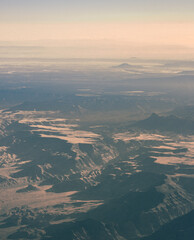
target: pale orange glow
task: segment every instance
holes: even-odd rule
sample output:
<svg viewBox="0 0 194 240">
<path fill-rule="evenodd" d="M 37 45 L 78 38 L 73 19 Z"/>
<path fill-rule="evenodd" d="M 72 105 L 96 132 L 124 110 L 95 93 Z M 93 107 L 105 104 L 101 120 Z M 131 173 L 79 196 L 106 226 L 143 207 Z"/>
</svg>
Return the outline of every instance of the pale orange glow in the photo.
<svg viewBox="0 0 194 240">
<path fill-rule="evenodd" d="M 159 57 L 165 55 L 176 57 L 194 57 L 194 23 L 129 23 L 131 24 L 123 23 L 109 23 L 105 24 L 99 23 L 71 23 L 67 24 L 0 24 L 0 41 L 10 41 L 15 45 L 32 45 L 56 47 L 66 47 L 65 56 L 74 57 L 90 57 L 91 54 L 94 57 L 128 57 L 129 55 L 142 56 L 152 56 Z"/>
<path fill-rule="evenodd" d="M 154 24 L 148 23 L 143 24 L 139 23 L 125 24 L 87 24 L 85 23 L 75 24 L 70 24 L 14 24 L 0 24 L 0 41 L 29 41 L 45 39 L 55 40 L 78 39 L 90 39 L 94 40 L 103 39 L 110 39 L 140 43 L 174 44 L 178 44 L 190 46 L 194 46 L 194 23 L 168 23 L 164 23 L 162 24 L 158 23 Z"/>
</svg>

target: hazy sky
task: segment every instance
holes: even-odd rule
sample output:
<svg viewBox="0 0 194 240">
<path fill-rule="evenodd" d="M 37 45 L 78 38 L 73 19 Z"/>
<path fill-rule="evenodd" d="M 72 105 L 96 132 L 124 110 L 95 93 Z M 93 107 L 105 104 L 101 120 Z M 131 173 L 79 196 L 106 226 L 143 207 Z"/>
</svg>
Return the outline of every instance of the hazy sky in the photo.
<svg viewBox="0 0 194 240">
<path fill-rule="evenodd" d="M 194 21 L 194 0 L 94 0 L 23 0 L 0 0 L 0 20 L 5 23 L 10 22 L 18 23 L 19 22 L 42 22 L 46 23 L 61 22 L 73 22 L 82 21 L 86 22 L 91 21 L 103 22 L 110 21 L 108 22 L 136 21 L 143 21 L 147 20 L 154 21 L 154 20 L 161 21 Z"/>
<path fill-rule="evenodd" d="M 100 0 L 96 1 L 92 0 L 0 0 L 0 41 L 21 41 L 48 40 L 73 41 L 82 39 L 94 41 L 98 40 L 106 42 L 110 41 L 122 44 L 124 42 L 130 44 L 134 44 L 142 46 L 151 45 L 170 45 L 190 48 L 194 47 L 194 0 Z"/>
</svg>

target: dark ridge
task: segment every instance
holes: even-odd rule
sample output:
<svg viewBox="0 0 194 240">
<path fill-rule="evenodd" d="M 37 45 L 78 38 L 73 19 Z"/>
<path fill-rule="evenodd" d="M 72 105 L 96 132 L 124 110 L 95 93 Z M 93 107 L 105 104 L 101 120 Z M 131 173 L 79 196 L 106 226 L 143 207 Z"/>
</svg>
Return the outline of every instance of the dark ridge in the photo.
<svg viewBox="0 0 194 240">
<path fill-rule="evenodd" d="M 162 240 L 166 239 L 173 240 L 189 240 L 193 239 L 194 233 L 194 210 L 189 213 L 176 219 L 169 223 L 164 225 L 161 229 L 150 236 L 145 238 L 142 239 L 144 240 Z"/>
<path fill-rule="evenodd" d="M 151 116 L 144 120 L 142 120 L 134 124 L 132 127 L 136 127 L 142 129 L 149 130 L 168 131 L 178 133 L 186 134 L 190 134 L 194 133 L 194 121 L 188 119 L 180 118 L 174 115 L 164 116 L 160 116 L 155 113 L 154 112 Z"/>
<path fill-rule="evenodd" d="M 37 191 L 40 190 L 36 187 L 30 184 L 26 187 L 21 189 L 20 189 L 15 192 L 20 193 L 33 191 Z"/>
</svg>

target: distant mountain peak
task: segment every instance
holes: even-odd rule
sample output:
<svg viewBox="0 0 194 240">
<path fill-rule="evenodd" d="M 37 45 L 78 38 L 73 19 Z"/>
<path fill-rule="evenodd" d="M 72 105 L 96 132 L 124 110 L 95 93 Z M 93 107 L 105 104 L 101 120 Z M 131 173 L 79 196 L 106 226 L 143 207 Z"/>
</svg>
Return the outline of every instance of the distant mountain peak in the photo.
<svg viewBox="0 0 194 240">
<path fill-rule="evenodd" d="M 117 66 L 118 67 L 130 67 L 133 66 L 127 63 L 123 63 Z"/>
<path fill-rule="evenodd" d="M 140 65 L 135 65 L 126 63 L 122 63 L 122 64 L 115 66 L 113 66 L 113 68 L 128 69 L 139 69 L 143 67 Z"/>
<path fill-rule="evenodd" d="M 147 130 L 152 130 L 167 131 L 181 133 L 188 133 L 190 134 L 194 132 L 194 121 L 182 118 L 180 118 L 174 115 L 164 116 L 159 116 L 158 114 L 154 113 L 152 113 L 149 117 L 143 120 L 139 121 L 135 124 L 132 126 Z"/>
<path fill-rule="evenodd" d="M 160 116 L 158 114 L 154 113 L 152 113 L 148 119 L 153 118 L 160 118 Z"/>
</svg>

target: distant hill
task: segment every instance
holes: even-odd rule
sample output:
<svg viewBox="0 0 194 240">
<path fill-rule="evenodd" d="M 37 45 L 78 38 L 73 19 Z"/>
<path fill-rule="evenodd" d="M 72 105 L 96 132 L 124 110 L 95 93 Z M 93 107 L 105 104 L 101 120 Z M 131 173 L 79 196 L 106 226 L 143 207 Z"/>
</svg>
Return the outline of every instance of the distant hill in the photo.
<svg viewBox="0 0 194 240">
<path fill-rule="evenodd" d="M 126 63 L 122 63 L 122 64 L 115 66 L 112 67 L 114 68 L 127 69 L 134 70 L 141 69 L 144 67 L 140 65 L 134 65 Z"/>
<path fill-rule="evenodd" d="M 174 220 L 168 224 L 165 224 L 161 229 L 150 236 L 142 239 L 143 240 L 165 240 L 163 239 L 170 240 L 189 240 L 193 239 L 194 233 L 194 210 L 189 213 Z"/>
<path fill-rule="evenodd" d="M 144 120 L 139 121 L 133 125 L 131 126 L 147 130 L 152 130 L 167 131 L 185 134 L 194 134 L 194 121 L 192 120 L 181 118 L 177 117 L 173 115 L 167 116 L 160 116 L 154 113 L 151 116 Z"/>
</svg>

